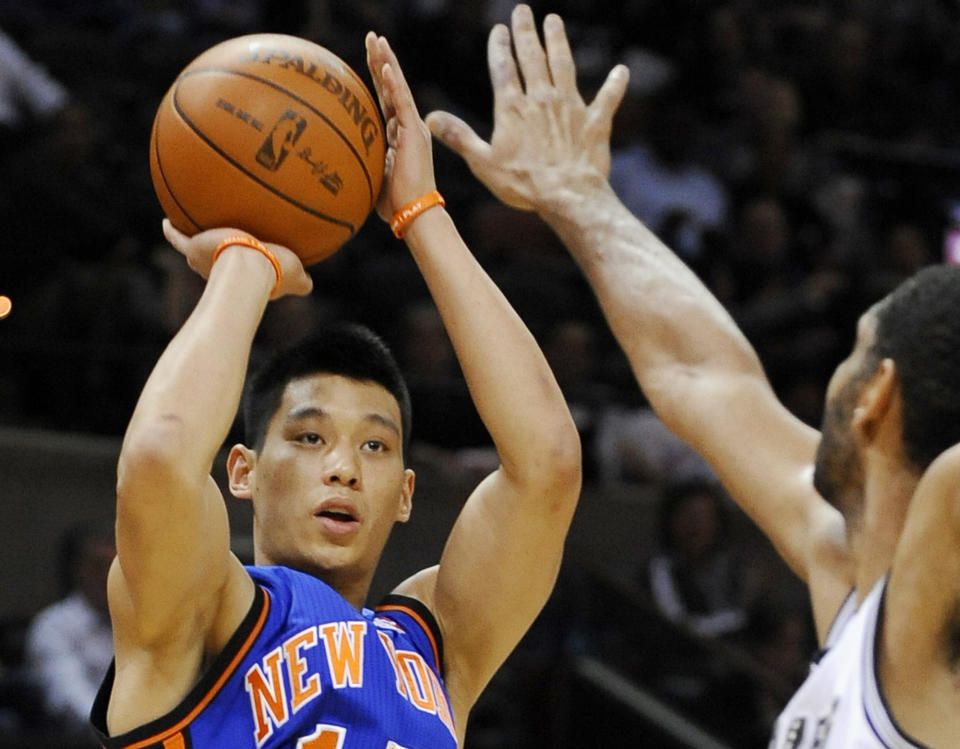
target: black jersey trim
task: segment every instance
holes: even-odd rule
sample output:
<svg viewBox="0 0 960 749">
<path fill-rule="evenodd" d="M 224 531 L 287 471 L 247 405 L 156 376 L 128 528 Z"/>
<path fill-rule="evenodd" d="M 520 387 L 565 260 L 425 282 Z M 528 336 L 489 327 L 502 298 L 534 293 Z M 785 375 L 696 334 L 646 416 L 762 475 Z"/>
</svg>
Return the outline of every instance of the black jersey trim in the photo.
<svg viewBox="0 0 960 749">
<path fill-rule="evenodd" d="M 417 599 L 399 594 L 389 594 L 375 608 L 375 612 L 387 614 L 392 610 L 399 610 L 404 611 L 420 622 L 433 647 L 437 670 L 441 676 L 445 676 L 443 640 L 439 626 L 435 617 L 428 607 Z"/>
<path fill-rule="evenodd" d="M 162 741 L 186 727 L 196 713 L 212 699 L 249 651 L 264 625 L 270 606 L 270 597 L 261 586 L 257 585 L 250 609 L 222 651 L 214 660 L 201 679 L 175 708 L 166 714 L 126 733 L 116 736 L 109 736 L 106 727 L 106 715 L 115 676 L 115 662 L 111 664 L 96 697 L 91 713 L 91 721 L 104 749 L 145 749 L 149 747 L 160 746 Z"/>
<path fill-rule="evenodd" d="M 857 610 L 856 601 L 856 588 L 852 587 L 842 601 L 829 626 L 823 641 L 823 645 L 816 650 L 812 659 L 813 664 L 819 663 L 830 649 L 841 632 L 846 626 Z"/>
<path fill-rule="evenodd" d="M 897 735 L 893 738 L 898 739 L 898 747 L 907 747 L 911 749 L 930 749 L 927 745 L 918 741 L 908 734 L 898 723 L 886 699 L 880 679 L 880 653 L 887 593 L 889 588 L 889 577 L 884 583 L 877 608 L 876 619 L 873 625 L 873 647 L 871 653 L 866 654 L 866 658 L 871 659 L 870 667 L 864 677 L 863 691 L 864 713 L 874 735 L 885 747 L 890 746 L 879 731 L 869 706 L 870 702 L 868 695 L 873 691 L 879 700 L 879 708 Z"/>
</svg>

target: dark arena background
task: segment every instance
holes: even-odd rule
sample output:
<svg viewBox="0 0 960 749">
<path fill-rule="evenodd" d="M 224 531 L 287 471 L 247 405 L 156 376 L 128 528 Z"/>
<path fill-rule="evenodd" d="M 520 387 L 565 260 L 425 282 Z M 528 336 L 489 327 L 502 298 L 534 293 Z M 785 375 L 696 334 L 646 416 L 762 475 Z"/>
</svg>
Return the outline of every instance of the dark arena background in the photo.
<svg viewBox="0 0 960 749">
<path fill-rule="evenodd" d="M 490 25 L 507 19 L 513 2 L 258 0 L 0 0 L 0 291 L 14 306 L 0 322 L 0 675 L 0 747 L 92 747 L 88 735 L 46 712 L 25 658 L 32 619 L 77 584 L 76 529 L 110 520 L 119 440 L 147 373 L 198 297 L 202 283 L 164 242 L 147 160 L 150 128 L 157 106 L 180 69 L 210 45 L 249 32 L 278 32 L 307 37 L 340 55 L 369 83 L 362 43 L 368 28 L 387 35 L 397 51 L 421 111 L 452 110 L 488 137 L 492 103 L 484 53 Z M 948 0 L 863 1 L 560 0 L 532 3 L 539 22 L 548 10 L 563 14 L 587 96 L 618 61 L 631 66 L 631 86 L 615 122 L 612 182 L 626 204 L 688 262 L 731 312 L 756 347 L 781 398 L 798 417 L 817 427 L 827 376 L 850 348 L 857 314 L 922 265 L 956 261 L 960 250 L 960 10 Z M 765 748 L 772 719 L 803 675 L 815 644 L 804 590 L 722 491 L 714 491 L 709 470 L 652 415 L 576 266 L 537 218 L 503 207 L 475 180 L 457 156 L 436 147 L 437 182 L 468 244 L 530 326 L 550 360 L 582 432 L 586 482 L 557 587 L 544 612 L 483 695 L 468 726 L 466 749 L 632 747 Z M 300 336 L 319 321 L 350 316 L 384 334 L 409 376 L 414 406 L 412 462 L 418 473 L 414 520 L 396 530 L 371 591 L 373 600 L 410 572 L 435 561 L 466 492 L 491 465 L 491 444 L 474 411 L 424 284 L 402 245 L 374 215 L 339 253 L 313 267 L 314 294 L 271 304 L 254 348 Z M 711 532 L 712 575 L 664 589 L 656 561 L 682 553 L 686 538 L 705 523 Z M 250 519 L 243 505 L 228 499 L 237 554 L 250 558 Z M 697 517 L 672 512 L 679 485 L 709 496 Z"/>
</svg>

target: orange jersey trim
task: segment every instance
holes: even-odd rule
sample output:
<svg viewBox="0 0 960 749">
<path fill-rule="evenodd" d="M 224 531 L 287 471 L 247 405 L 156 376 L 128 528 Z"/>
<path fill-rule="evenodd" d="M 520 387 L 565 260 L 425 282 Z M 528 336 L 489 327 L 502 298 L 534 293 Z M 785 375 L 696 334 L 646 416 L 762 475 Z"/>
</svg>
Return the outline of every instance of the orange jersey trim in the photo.
<svg viewBox="0 0 960 749">
<path fill-rule="evenodd" d="M 414 619 L 426 634 L 429 640 L 437 669 L 443 672 L 443 664 L 441 661 L 440 651 L 434 630 L 420 614 L 417 610 L 405 605 L 393 603 L 376 606 L 375 612 L 379 612 L 399 611 Z"/>
</svg>

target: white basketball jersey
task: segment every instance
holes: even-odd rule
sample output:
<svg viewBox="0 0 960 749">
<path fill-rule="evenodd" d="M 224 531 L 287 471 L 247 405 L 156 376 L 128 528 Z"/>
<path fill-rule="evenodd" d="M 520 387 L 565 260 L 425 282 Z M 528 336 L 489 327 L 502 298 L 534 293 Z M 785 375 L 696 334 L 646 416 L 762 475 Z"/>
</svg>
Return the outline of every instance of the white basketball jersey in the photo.
<svg viewBox="0 0 960 749">
<path fill-rule="evenodd" d="M 838 620 L 828 639 L 829 648 L 820 660 L 811 666 L 811 672 L 777 719 L 770 749 L 924 749 L 922 745 L 910 739 L 898 727 L 889 713 L 880 692 L 875 668 L 876 656 L 875 641 L 886 583 L 885 578 L 878 582 L 859 608 L 845 623 Z"/>
</svg>

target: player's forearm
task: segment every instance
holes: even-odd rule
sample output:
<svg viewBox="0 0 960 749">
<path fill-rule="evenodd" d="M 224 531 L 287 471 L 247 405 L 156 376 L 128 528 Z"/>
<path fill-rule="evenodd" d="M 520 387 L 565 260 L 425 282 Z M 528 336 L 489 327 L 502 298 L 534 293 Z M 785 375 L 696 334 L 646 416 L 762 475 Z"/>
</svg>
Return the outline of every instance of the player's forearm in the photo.
<svg viewBox="0 0 960 749">
<path fill-rule="evenodd" d="M 199 302 L 187 321 L 166 348 L 151 374 L 140 396 L 124 440 L 124 453 L 158 443 L 163 453 L 188 475 L 205 475 L 228 433 L 238 408 L 253 338 L 264 311 L 274 279 L 273 270 L 259 254 L 251 252 L 227 252 L 216 264 Z"/>
<path fill-rule="evenodd" d="M 590 183 L 558 189 L 539 203 L 539 213 L 561 239 L 588 278 L 612 330 L 629 359 L 643 388 L 654 387 L 660 376 L 676 368 L 713 369 L 761 374 L 761 367 L 753 349 L 724 308 L 694 273 L 620 202 L 608 183 L 598 177 Z"/>
<path fill-rule="evenodd" d="M 579 464 L 579 439 L 563 395 L 535 339 L 507 300 L 465 246 L 446 211 L 432 210 L 419 217 L 406 236 L 412 253 L 429 287 L 447 330 L 478 412 L 495 444 L 504 468 L 515 476 L 547 472 L 554 466 L 562 471 L 565 463 Z"/>
</svg>

